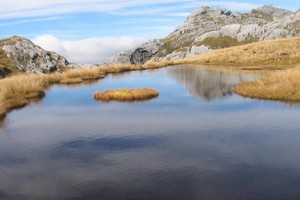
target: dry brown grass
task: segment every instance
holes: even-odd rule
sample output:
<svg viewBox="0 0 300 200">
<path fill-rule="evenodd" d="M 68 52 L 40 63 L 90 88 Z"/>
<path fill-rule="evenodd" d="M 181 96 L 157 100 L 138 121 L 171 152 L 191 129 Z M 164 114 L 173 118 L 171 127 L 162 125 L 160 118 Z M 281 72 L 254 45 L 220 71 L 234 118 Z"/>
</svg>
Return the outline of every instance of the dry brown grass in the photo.
<svg viewBox="0 0 300 200">
<path fill-rule="evenodd" d="M 155 98 L 159 95 L 158 91 L 154 89 L 149 89 L 146 88 L 142 89 L 127 89 L 111 90 L 107 90 L 103 92 L 96 92 L 94 95 L 94 99 L 99 100 L 103 102 L 115 101 L 128 102 L 143 101 Z"/>
<path fill-rule="evenodd" d="M 44 96 L 44 91 L 47 86 L 47 82 L 45 76 L 33 75 L 20 75 L 0 80 L 0 117 L 4 117 L 9 110 L 27 105 L 31 99 L 38 98 Z"/>
<path fill-rule="evenodd" d="M 82 83 L 83 82 L 82 78 L 67 78 L 63 79 L 58 83 L 63 84 L 75 84 Z"/>
<path fill-rule="evenodd" d="M 44 75 L 30 75 L 26 74 L 13 76 L 3 79 L 0 79 L 0 117 L 4 117 L 6 113 L 15 108 L 21 107 L 26 105 L 31 102 L 31 100 L 36 98 L 40 98 L 44 95 L 46 90 L 50 85 L 55 84 L 76 84 L 84 82 L 91 81 L 99 79 L 104 78 L 106 74 L 113 73 L 118 73 L 135 70 L 144 70 L 145 67 L 138 65 L 123 65 L 119 64 L 121 65 L 106 66 L 68 70 L 63 73 L 50 74 Z"/>
<path fill-rule="evenodd" d="M 165 60 L 158 62 L 149 61 L 144 65 L 145 67 L 150 66 L 161 67 L 169 65 L 190 64 L 213 65 L 234 66 L 238 69 L 253 70 L 270 69 L 294 66 L 300 64 L 300 37 L 289 38 L 264 41 L 243 45 L 222 49 L 216 50 L 204 55 L 187 58 L 170 62 Z"/>
<path fill-rule="evenodd" d="M 299 67 L 295 68 L 282 71 L 273 72 L 272 74 L 267 75 L 260 80 L 251 82 L 243 83 L 235 88 L 234 87 L 234 92 L 235 92 L 245 97 L 256 98 L 261 99 L 276 100 L 293 102 L 297 101 L 298 103 L 300 100 L 300 68 Z"/>
<path fill-rule="evenodd" d="M 143 65 L 143 68 L 148 69 L 154 69 L 164 67 L 170 65 L 174 64 L 173 63 L 173 62 L 165 60 L 163 60 L 159 62 L 155 62 L 151 60 L 147 62 Z"/>
<path fill-rule="evenodd" d="M 175 64 L 182 64 L 193 63 L 202 64 L 225 65 L 248 66 L 294 66 L 300 63 L 300 37 L 296 37 L 292 38 L 289 38 L 273 40 L 263 41 L 224 49 L 216 50 L 210 53 L 196 57 L 188 58 L 181 60 L 175 62 Z"/>
</svg>

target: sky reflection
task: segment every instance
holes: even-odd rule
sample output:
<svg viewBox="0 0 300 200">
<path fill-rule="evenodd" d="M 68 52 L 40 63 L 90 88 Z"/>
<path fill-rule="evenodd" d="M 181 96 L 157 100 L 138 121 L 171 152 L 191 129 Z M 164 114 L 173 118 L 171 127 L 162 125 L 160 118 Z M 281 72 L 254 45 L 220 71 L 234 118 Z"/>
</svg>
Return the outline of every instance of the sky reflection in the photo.
<svg viewBox="0 0 300 200">
<path fill-rule="evenodd" d="M 299 122 L 300 110 L 299 106 L 291 107 L 278 103 L 244 99 L 229 92 L 231 86 L 244 79 L 231 74 L 204 71 L 200 68 L 180 67 L 162 69 L 150 72 L 134 72 L 118 77 L 109 77 L 93 85 L 81 85 L 75 88 L 53 86 L 42 101 L 9 114 L 0 133 L 0 199 L 104 199 L 109 200 L 126 199 L 173 199 L 208 199 L 212 200 L 225 199 L 299 199 L 300 163 L 299 153 L 300 147 Z M 152 87 L 158 89 L 161 95 L 153 101 L 133 104 L 112 103 L 104 104 L 93 100 L 92 95 L 96 90 L 120 88 Z M 211 89 L 201 88 L 203 86 L 214 87 L 212 94 L 205 93 Z"/>
</svg>

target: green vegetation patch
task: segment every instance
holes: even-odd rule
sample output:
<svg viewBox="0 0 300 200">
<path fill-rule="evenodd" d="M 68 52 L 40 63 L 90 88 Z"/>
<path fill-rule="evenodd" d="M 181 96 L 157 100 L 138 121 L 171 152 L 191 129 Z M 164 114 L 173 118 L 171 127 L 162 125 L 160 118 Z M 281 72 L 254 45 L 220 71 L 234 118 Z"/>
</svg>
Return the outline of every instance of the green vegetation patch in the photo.
<svg viewBox="0 0 300 200">
<path fill-rule="evenodd" d="M 162 41 L 165 43 L 163 47 L 160 50 L 157 55 L 159 57 L 164 57 L 173 52 L 177 50 L 185 49 L 187 49 L 192 43 L 194 41 L 189 38 L 183 38 L 177 39 L 173 37 L 168 37 L 170 38 L 166 38 Z"/>
<path fill-rule="evenodd" d="M 251 15 L 252 13 L 255 18 L 260 18 L 268 21 L 272 21 L 274 20 L 272 15 L 269 15 L 265 13 L 258 10 L 254 10 L 256 9 L 252 10 Z"/>
<path fill-rule="evenodd" d="M 17 43 L 18 39 L 14 38 L 4 38 L 6 39 L 1 39 L 0 42 L 2 44 L 11 45 L 15 45 Z"/>
<path fill-rule="evenodd" d="M 203 40 L 203 41 L 196 43 L 196 46 L 201 46 L 203 45 L 210 46 L 210 48 L 215 49 L 219 49 L 231 47 L 235 46 L 242 45 L 258 41 L 258 38 L 251 38 L 247 39 L 244 41 L 240 42 L 236 39 L 233 38 L 229 36 L 223 36 L 219 37 L 208 37 Z"/>
<path fill-rule="evenodd" d="M 300 20 L 296 20 L 296 21 L 289 24 L 287 30 L 288 28 L 289 32 L 293 32 L 293 30 L 296 34 L 300 34 Z"/>
</svg>

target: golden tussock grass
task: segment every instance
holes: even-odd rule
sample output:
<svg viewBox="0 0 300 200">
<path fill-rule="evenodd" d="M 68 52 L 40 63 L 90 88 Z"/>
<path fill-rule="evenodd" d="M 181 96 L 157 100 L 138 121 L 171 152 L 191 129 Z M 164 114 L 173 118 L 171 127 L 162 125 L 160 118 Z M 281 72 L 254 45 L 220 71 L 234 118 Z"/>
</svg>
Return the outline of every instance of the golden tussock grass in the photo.
<svg viewBox="0 0 300 200">
<path fill-rule="evenodd" d="M 4 117 L 9 110 L 27 105 L 31 99 L 38 98 L 44 96 L 44 91 L 47 86 L 47 82 L 45 76 L 33 75 L 20 75 L 0 80 L 0 117 Z"/>
<path fill-rule="evenodd" d="M 62 73 L 49 74 L 45 75 L 31 75 L 25 74 L 12 76 L 4 79 L 0 79 L 0 117 L 4 117 L 6 113 L 15 108 L 21 107 L 26 105 L 31 102 L 32 99 L 39 98 L 43 97 L 48 86 L 55 84 L 76 84 L 88 81 L 91 81 L 104 78 L 106 74 L 113 73 L 119 73 L 127 71 L 138 70 L 144 70 L 145 68 L 140 65 L 126 65 L 118 64 L 120 65 L 105 66 L 77 69 L 71 69 L 66 71 Z"/>
<path fill-rule="evenodd" d="M 265 76 L 261 79 L 256 81 L 243 83 L 235 88 L 234 87 L 234 92 L 245 97 L 273 100 L 287 101 L 290 102 L 300 101 L 300 69 L 298 66 L 297 68 L 289 69 L 282 71 L 277 71 Z"/>
<path fill-rule="evenodd" d="M 143 70 L 143 66 L 141 65 L 136 65 L 120 64 L 116 64 L 114 65 L 106 66 L 102 66 L 100 67 L 103 72 L 106 73 L 119 73 L 129 71 L 139 70 Z"/>
<path fill-rule="evenodd" d="M 300 63 L 300 37 L 295 37 L 293 38 L 289 38 L 263 41 L 244 45 L 232 47 L 224 49 L 216 50 L 210 53 L 203 55 L 184 59 L 173 62 L 176 64 L 186 64 L 191 63 L 196 64 L 223 65 L 248 66 L 294 66 Z"/>
<path fill-rule="evenodd" d="M 63 84 L 75 84 L 82 83 L 83 82 L 82 78 L 67 78 L 63 79 L 58 83 Z"/>
<path fill-rule="evenodd" d="M 173 63 L 173 62 L 165 60 L 163 60 L 159 62 L 155 62 L 150 60 L 150 61 L 147 62 L 142 66 L 146 69 L 154 69 L 164 67 L 170 65 L 174 64 Z"/>
<path fill-rule="evenodd" d="M 107 90 L 103 92 L 96 92 L 94 95 L 94 99 L 99 100 L 104 102 L 115 101 L 128 102 L 143 101 L 155 98 L 159 95 L 158 91 L 154 89 L 149 89 L 146 88 L 142 89 L 125 89 L 111 90 Z"/>
<path fill-rule="evenodd" d="M 291 66 L 295 66 L 300 63 L 300 37 L 295 37 L 291 38 L 288 38 L 273 40 L 262 41 L 223 49 L 219 49 L 203 55 L 188 58 L 172 61 L 168 61 L 164 60 L 159 62 L 150 61 L 143 66 L 150 66 L 161 67 L 169 65 L 192 64 L 213 65 L 234 66 L 238 69 L 249 70 L 260 70 L 282 68 L 282 67 L 286 68 Z"/>
</svg>

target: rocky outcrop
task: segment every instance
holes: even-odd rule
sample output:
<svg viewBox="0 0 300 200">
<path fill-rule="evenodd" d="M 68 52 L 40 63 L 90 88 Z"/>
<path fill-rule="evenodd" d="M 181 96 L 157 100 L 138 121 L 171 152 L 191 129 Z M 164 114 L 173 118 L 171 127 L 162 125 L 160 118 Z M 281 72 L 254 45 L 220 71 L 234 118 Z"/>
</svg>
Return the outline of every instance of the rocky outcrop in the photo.
<svg viewBox="0 0 300 200">
<path fill-rule="evenodd" d="M 272 6 L 273 5 L 266 5 L 253 10 L 248 13 L 241 13 L 219 8 L 203 7 L 191 14 L 184 23 L 179 26 L 170 34 L 166 38 L 159 40 L 155 40 L 160 44 L 155 46 L 155 51 L 148 53 L 150 51 L 142 51 L 143 53 L 136 52 L 138 48 L 118 55 L 108 60 L 108 64 L 122 62 L 120 63 L 137 64 L 141 64 L 148 60 L 152 57 L 152 61 L 169 60 L 173 60 L 204 54 L 216 49 L 239 45 L 264 40 L 287 37 L 300 36 L 300 10 L 295 13 L 290 11 Z M 142 59 L 131 59 L 135 56 Z M 144 49 L 142 44 L 141 49 Z M 146 60 L 142 55 L 145 55 Z"/>
<path fill-rule="evenodd" d="M 152 58 L 153 58 L 164 44 L 161 40 L 151 40 L 139 46 L 134 49 L 123 52 L 119 54 L 108 59 L 106 63 L 109 64 L 143 64 Z"/>
<path fill-rule="evenodd" d="M 2 72 L 2 76 L 5 76 L 5 70 L 8 72 L 19 71 L 29 73 L 45 73 L 57 71 L 62 71 L 64 67 L 65 67 L 69 64 L 67 60 L 63 57 L 54 52 L 46 51 L 29 40 L 18 36 L 13 36 L 13 37 L 1 40 L 0 41 L 0 68 Z"/>
<path fill-rule="evenodd" d="M 200 55 L 208 53 L 211 51 L 212 51 L 209 46 L 201 45 L 203 46 L 192 46 L 190 50 L 185 54 L 185 57 L 191 57 Z"/>
<path fill-rule="evenodd" d="M 256 10 L 261 10 L 266 13 L 270 13 L 270 17 L 276 19 L 263 25 L 255 24 L 236 24 L 228 25 L 223 27 L 218 31 L 209 32 L 195 39 L 195 42 L 201 43 L 203 41 L 207 38 L 214 37 L 214 38 L 223 37 L 227 36 L 237 40 L 237 42 L 257 41 L 273 39 L 279 38 L 290 37 L 299 35 L 300 31 L 300 17 L 296 13 L 294 14 L 279 8 L 277 12 L 273 11 L 277 9 L 273 8 L 268 10 L 267 8 L 270 8 L 270 6 L 266 6 Z"/>
</svg>

